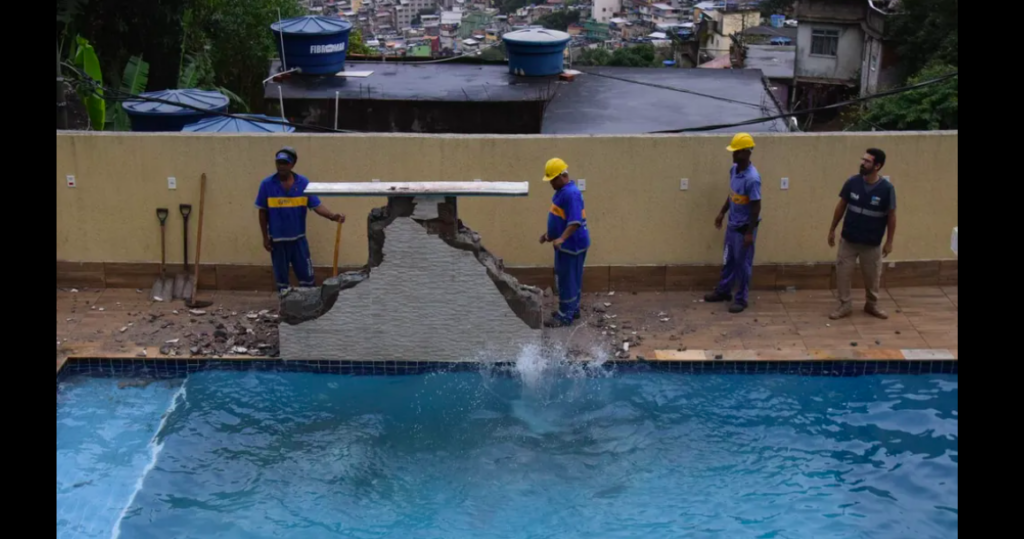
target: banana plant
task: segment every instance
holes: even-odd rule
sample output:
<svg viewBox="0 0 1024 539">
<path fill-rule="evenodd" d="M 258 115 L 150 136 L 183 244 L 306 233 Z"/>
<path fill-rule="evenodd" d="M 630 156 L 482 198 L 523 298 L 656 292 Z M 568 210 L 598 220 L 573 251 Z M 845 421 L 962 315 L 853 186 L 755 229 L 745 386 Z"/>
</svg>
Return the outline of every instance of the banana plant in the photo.
<svg viewBox="0 0 1024 539">
<path fill-rule="evenodd" d="M 84 84 L 80 86 L 78 92 L 83 101 L 89 116 L 92 129 L 100 131 L 104 129 L 106 118 L 106 104 L 103 98 L 103 77 L 98 58 L 92 45 L 84 38 L 77 36 L 76 41 L 76 51 L 74 61 L 75 66 L 91 78 L 96 84 Z"/>
<path fill-rule="evenodd" d="M 140 95 L 147 89 L 150 65 L 139 56 L 131 56 L 124 70 L 120 84 L 120 94 Z M 108 129 L 119 131 L 130 131 L 130 119 L 119 103 L 114 102 L 108 110 L 107 121 Z"/>
</svg>

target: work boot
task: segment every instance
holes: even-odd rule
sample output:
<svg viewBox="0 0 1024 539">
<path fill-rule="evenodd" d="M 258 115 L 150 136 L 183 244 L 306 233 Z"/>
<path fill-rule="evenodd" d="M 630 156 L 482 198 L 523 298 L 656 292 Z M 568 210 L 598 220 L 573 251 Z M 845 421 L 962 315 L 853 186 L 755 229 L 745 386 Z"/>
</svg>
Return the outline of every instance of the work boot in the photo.
<svg viewBox="0 0 1024 539">
<path fill-rule="evenodd" d="M 729 313 L 735 314 L 739 314 L 745 311 L 748 305 L 742 303 L 736 302 L 731 305 L 728 309 Z"/>
<path fill-rule="evenodd" d="M 568 327 L 572 325 L 572 321 L 568 321 L 558 316 L 554 316 L 544 323 L 545 328 L 559 328 Z"/>
<path fill-rule="evenodd" d="M 732 295 L 727 293 L 720 293 L 717 291 L 713 292 L 704 296 L 704 301 L 710 303 L 718 303 L 730 301 L 733 299 Z"/>
<path fill-rule="evenodd" d="M 836 310 L 830 314 L 829 318 L 833 320 L 839 320 L 851 316 L 853 312 L 852 304 L 847 303 L 842 305 Z"/>
<path fill-rule="evenodd" d="M 573 319 L 578 321 L 581 317 L 581 311 L 578 311 L 574 314 Z M 558 317 L 558 312 L 556 311 L 551 313 L 551 317 L 554 318 Z"/>
<path fill-rule="evenodd" d="M 866 304 L 865 308 L 865 312 L 870 315 L 883 320 L 889 320 L 889 314 L 885 311 L 881 309 L 875 304 Z"/>
</svg>

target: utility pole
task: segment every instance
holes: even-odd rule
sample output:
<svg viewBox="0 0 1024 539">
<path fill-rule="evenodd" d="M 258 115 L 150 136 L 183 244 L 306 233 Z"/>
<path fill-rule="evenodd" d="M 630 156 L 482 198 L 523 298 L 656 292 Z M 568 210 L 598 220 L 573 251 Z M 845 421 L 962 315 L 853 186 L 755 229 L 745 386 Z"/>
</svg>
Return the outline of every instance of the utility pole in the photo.
<svg viewBox="0 0 1024 539">
<path fill-rule="evenodd" d="M 66 100 L 64 82 L 61 71 L 60 52 L 59 41 L 56 50 L 56 128 L 59 130 L 66 130 L 68 127 L 67 104 Z"/>
</svg>

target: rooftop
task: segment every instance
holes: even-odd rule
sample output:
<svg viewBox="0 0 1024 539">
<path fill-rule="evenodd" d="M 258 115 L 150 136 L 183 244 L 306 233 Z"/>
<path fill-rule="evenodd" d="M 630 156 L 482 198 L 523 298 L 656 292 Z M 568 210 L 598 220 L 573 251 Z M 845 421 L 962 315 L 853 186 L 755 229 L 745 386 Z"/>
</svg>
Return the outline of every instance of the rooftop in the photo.
<svg viewBox="0 0 1024 539">
<path fill-rule="evenodd" d="M 296 77 L 267 85 L 265 95 L 268 100 L 277 100 L 279 85 L 286 99 L 315 99 L 334 100 L 336 91 L 344 99 L 411 101 L 463 101 L 510 102 L 551 100 L 544 113 L 542 134 L 633 134 L 735 122 L 779 113 L 764 86 L 761 72 L 753 69 L 722 70 L 632 68 L 610 67 L 588 68 L 571 83 L 560 83 L 553 77 L 526 78 L 510 75 L 506 65 L 475 65 L 452 63 L 418 65 L 407 63 L 350 63 L 348 69 L 351 73 L 373 71 L 369 77 Z M 785 131 L 784 123 L 778 122 L 750 126 L 752 132 Z M 667 87 L 716 97 L 688 94 Z"/>
<path fill-rule="evenodd" d="M 747 49 L 747 54 L 744 66 L 749 69 L 760 69 L 766 78 L 773 79 L 794 79 L 795 72 L 796 46 L 749 45 Z"/>
<path fill-rule="evenodd" d="M 285 99 L 334 99 L 337 91 L 342 99 L 441 101 L 491 101 L 496 102 L 542 100 L 549 92 L 550 80 L 522 79 L 509 74 L 506 65 L 477 65 L 450 63 L 418 65 L 412 63 L 348 62 L 347 72 L 373 71 L 369 77 L 293 77 L 280 83 L 268 83 L 265 90 L 265 98 L 277 100 L 280 86 Z M 276 73 L 278 62 L 273 62 L 272 70 Z"/>
<path fill-rule="evenodd" d="M 757 26 L 745 30 L 743 34 L 750 35 L 777 37 L 784 37 L 796 41 L 798 36 L 798 28 L 782 27 L 784 28 L 776 28 L 769 26 Z"/>
<path fill-rule="evenodd" d="M 763 84 L 761 71 L 753 70 L 716 70 L 601 67 L 586 69 L 591 73 L 578 76 L 573 84 L 558 84 L 556 96 L 545 111 L 543 134 L 635 134 L 737 122 L 779 113 Z M 598 74 L 706 94 L 747 103 L 741 104 L 603 77 Z M 747 127 L 751 132 L 786 131 L 783 122 L 771 122 Z"/>
</svg>

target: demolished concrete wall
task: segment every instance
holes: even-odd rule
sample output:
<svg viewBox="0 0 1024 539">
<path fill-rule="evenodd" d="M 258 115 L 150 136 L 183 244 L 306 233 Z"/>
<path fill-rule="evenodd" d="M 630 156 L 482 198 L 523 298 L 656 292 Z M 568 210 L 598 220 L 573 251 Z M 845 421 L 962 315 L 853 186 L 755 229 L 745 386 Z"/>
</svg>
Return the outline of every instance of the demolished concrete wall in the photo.
<svg viewBox="0 0 1024 539">
<path fill-rule="evenodd" d="M 287 360 L 345 360 L 448 361 L 514 358 L 524 345 L 539 343 L 542 323 L 542 293 L 536 288 L 522 285 L 504 272 L 503 263 L 484 248 L 478 235 L 458 221 L 456 199 L 391 197 L 387 207 L 373 210 L 368 222 L 369 260 L 365 269 L 327 280 L 321 288 L 291 290 L 282 300 L 280 336 L 282 357 Z"/>
</svg>

